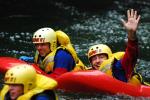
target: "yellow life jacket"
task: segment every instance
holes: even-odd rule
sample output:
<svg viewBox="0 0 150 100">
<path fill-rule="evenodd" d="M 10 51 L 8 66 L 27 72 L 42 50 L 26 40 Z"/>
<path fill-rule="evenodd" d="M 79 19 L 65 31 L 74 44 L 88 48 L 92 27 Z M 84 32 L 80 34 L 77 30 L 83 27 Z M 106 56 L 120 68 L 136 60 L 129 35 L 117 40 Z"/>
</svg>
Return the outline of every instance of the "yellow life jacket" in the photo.
<svg viewBox="0 0 150 100">
<path fill-rule="evenodd" d="M 99 70 L 105 73 L 110 76 L 112 76 L 112 67 L 115 59 L 119 60 L 123 57 L 124 53 L 125 52 L 116 52 L 118 53 L 114 53 L 111 55 L 113 56 L 108 59 L 104 61 L 102 61 L 104 62 L 100 65 Z"/>
<path fill-rule="evenodd" d="M 17 100 L 30 100 L 31 98 L 32 97 L 37 94 L 44 92 L 46 90 L 52 90 L 56 88 L 57 84 L 58 83 L 54 80 L 42 75 L 37 74 L 37 76 L 36 87 L 30 90 L 26 93 L 18 97 Z M 7 93 L 9 89 L 9 86 L 8 85 L 4 85 L 4 86 L 1 92 L 0 99 L 0 100 L 4 100 L 5 96 Z M 55 97 L 56 99 L 57 100 L 57 97 Z"/>
<path fill-rule="evenodd" d="M 62 49 L 68 51 L 72 56 L 75 61 L 76 65 L 73 70 L 74 71 L 82 70 L 86 70 L 86 68 L 82 62 L 78 57 L 71 43 L 69 38 L 64 32 L 60 31 L 56 31 L 57 36 L 58 44 L 60 44 L 59 48 L 58 46 L 57 49 L 48 54 L 44 59 L 40 65 L 39 65 L 41 69 L 43 69 L 46 73 L 51 72 L 53 71 L 54 63 L 54 58 L 56 54 L 57 50 Z M 36 52 L 35 57 L 35 63 L 38 63 L 38 60 L 39 54 L 40 53 Z"/>
<path fill-rule="evenodd" d="M 142 84 L 142 78 L 140 74 L 140 76 L 136 75 L 134 75 L 128 80 L 129 81 L 127 82 L 132 84 L 137 85 L 137 86 Z"/>
<path fill-rule="evenodd" d="M 100 65 L 99 70 L 105 73 L 110 76 L 112 76 L 112 67 L 114 62 L 114 58 L 115 59 L 119 60 L 122 59 L 125 53 L 123 52 L 116 52 L 118 53 L 113 53 L 112 57 L 110 57 L 110 58 L 106 60 Z M 138 75 L 134 75 L 127 81 L 130 83 L 136 85 L 140 85 L 142 82 L 142 77 Z"/>
<path fill-rule="evenodd" d="M 131 78 L 128 80 L 128 82 L 135 85 L 139 85 L 143 84 L 144 85 L 149 85 L 145 83 L 147 82 L 144 82 L 142 76 L 138 73 L 137 73 L 135 68 L 134 67 L 134 71 Z"/>
</svg>

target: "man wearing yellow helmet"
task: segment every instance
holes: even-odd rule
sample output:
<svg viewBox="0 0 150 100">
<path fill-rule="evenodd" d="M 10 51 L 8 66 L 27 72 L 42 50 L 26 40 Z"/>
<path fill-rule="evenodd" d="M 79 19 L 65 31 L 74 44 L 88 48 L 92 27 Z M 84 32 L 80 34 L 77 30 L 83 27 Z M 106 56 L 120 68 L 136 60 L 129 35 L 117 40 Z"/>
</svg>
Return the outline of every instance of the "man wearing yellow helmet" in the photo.
<svg viewBox="0 0 150 100">
<path fill-rule="evenodd" d="M 27 64 L 22 64 L 13 67 L 6 72 L 4 79 L 4 84 L 5 84 L 0 94 L 0 100 L 56 100 L 56 97 L 54 91 L 53 93 L 53 89 L 57 86 L 57 82 L 54 80 L 42 75 L 37 74 L 34 68 L 31 66 Z M 45 84 L 45 83 L 49 83 L 50 84 Z"/>
<path fill-rule="evenodd" d="M 128 32 L 128 40 L 127 47 L 125 53 L 124 52 L 112 53 L 111 49 L 106 45 L 102 44 L 95 45 L 90 47 L 88 53 L 88 57 L 93 69 L 97 69 L 100 70 L 105 73 L 114 77 L 119 80 L 126 82 L 128 82 L 130 79 L 134 69 L 134 67 L 136 63 L 138 55 L 138 44 L 136 34 L 136 32 L 140 18 L 140 15 L 137 15 L 137 11 L 135 11 L 132 9 L 127 11 L 128 20 L 127 22 L 123 20 L 122 21 L 124 26 Z"/>
<path fill-rule="evenodd" d="M 34 59 L 34 63 L 38 64 L 38 65 L 42 71 L 47 74 L 47 75 L 51 77 L 56 78 L 60 75 L 64 73 L 69 71 L 74 70 L 81 69 L 78 67 L 81 65 L 84 66 L 82 62 L 81 62 L 77 56 L 77 55 L 73 47 L 72 46 L 69 38 L 64 32 L 60 31 L 54 31 L 53 29 L 49 28 L 41 28 L 34 33 L 33 38 L 33 42 L 35 45 L 36 51 L 37 49 Z M 23 60 L 26 60 L 27 57 L 22 57 L 19 59 Z M 29 59 L 27 60 L 32 60 L 33 59 Z M 77 63 L 80 63 L 80 65 L 79 64 Z"/>
</svg>

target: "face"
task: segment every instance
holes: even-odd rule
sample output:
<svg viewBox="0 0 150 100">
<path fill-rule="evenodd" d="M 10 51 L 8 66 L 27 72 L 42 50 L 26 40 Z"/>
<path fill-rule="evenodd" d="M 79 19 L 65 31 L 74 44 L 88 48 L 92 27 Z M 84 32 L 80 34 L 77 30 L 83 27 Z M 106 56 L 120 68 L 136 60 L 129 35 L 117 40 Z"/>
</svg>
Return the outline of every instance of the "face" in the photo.
<svg viewBox="0 0 150 100">
<path fill-rule="evenodd" d="M 15 100 L 20 96 L 22 95 L 24 90 L 23 85 L 19 84 L 11 84 L 13 85 L 9 85 L 9 91 L 11 100 Z"/>
<path fill-rule="evenodd" d="M 98 54 L 100 55 L 96 55 L 90 58 L 92 59 L 90 59 L 93 69 L 94 69 L 98 70 L 103 61 L 108 59 L 107 55 L 105 54 Z"/>
<path fill-rule="evenodd" d="M 44 57 L 51 52 L 50 48 L 50 44 L 48 43 L 37 43 L 39 44 L 35 44 L 35 46 L 38 51 L 40 55 L 40 56 Z"/>
</svg>

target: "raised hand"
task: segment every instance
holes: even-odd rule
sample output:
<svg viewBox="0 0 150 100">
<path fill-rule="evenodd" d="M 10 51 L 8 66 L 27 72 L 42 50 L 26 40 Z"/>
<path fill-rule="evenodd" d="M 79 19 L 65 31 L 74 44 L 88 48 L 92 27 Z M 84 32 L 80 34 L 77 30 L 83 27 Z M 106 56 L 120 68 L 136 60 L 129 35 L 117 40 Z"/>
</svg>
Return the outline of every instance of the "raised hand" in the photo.
<svg viewBox="0 0 150 100">
<path fill-rule="evenodd" d="M 126 21 L 122 19 L 123 20 L 121 20 L 124 26 L 128 32 L 128 38 L 131 40 L 135 40 L 136 38 L 136 32 L 139 22 L 141 16 L 139 15 L 137 15 L 137 11 L 134 11 L 132 8 L 131 10 L 127 10 L 127 12 L 128 20 Z"/>
</svg>

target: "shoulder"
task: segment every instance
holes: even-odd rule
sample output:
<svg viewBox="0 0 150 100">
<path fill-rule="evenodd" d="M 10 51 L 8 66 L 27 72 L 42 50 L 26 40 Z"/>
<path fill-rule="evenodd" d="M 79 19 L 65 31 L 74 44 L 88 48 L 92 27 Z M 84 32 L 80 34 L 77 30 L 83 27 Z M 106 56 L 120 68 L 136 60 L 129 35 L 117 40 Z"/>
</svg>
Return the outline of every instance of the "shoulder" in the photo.
<svg viewBox="0 0 150 100">
<path fill-rule="evenodd" d="M 71 54 L 66 50 L 62 49 L 58 49 L 60 50 L 57 50 L 56 54 L 58 55 L 59 54 Z"/>
<path fill-rule="evenodd" d="M 70 58 L 68 59 L 72 58 L 72 56 L 68 51 L 61 49 L 57 51 L 56 56 L 57 57 L 61 57 Z"/>
</svg>

